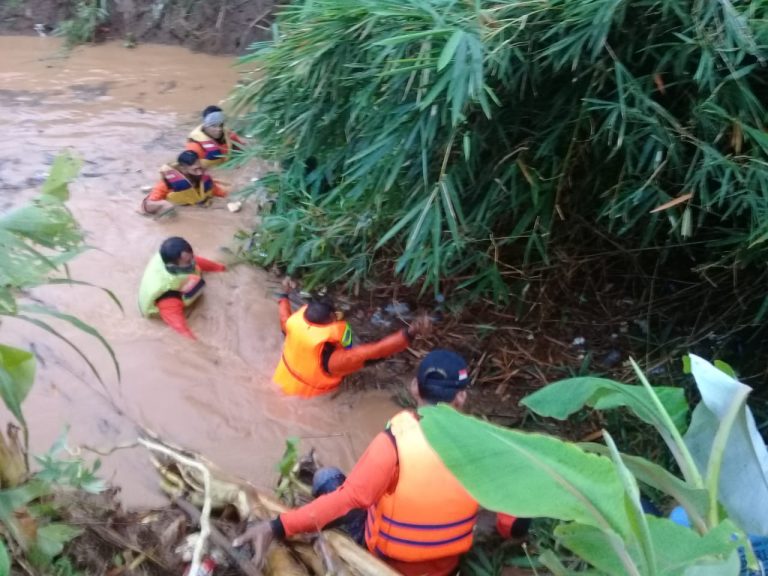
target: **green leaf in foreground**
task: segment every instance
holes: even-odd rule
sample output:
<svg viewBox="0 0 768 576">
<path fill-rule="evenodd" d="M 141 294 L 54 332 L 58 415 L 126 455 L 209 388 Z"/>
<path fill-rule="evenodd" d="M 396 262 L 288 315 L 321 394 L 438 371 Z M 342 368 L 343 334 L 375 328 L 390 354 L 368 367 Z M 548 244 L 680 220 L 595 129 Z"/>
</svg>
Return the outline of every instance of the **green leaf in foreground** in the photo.
<svg viewBox="0 0 768 576">
<path fill-rule="evenodd" d="M 498 427 L 461 414 L 446 406 L 421 408 L 422 428 L 429 442 L 445 464 L 479 503 L 486 508 L 522 517 L 547 517 L 586 524 L 627 537 L 630 532 L 625 510 L 623 487 L 614 467 L 609 459 L 586 452 L 576 446 L 546 435 L 525 433 Z"/>
<path fill-rule="evenodd" d="M 706 522 L 709 504 L 707 490 L 703 488 L 696 488 L 677 477 L 660 466 L 641 457 L 622 454 L 622 460 L 627 467 L 640 482 L 661 491 L 670 496 L 678 503 L 684 507 L 693 525 L 702 532 L 706 529 Z M 605 445 L 594 443 L 579 443 L 581 447 L 587 451 L 607 456 L 610 452 Z"/>
<path fill-rule="evenodd" d="M 37 534 L 37 548 L 47 559 L 51 560 L 63 552 L 64 545 L 82 533 L 82 530 L 64 524 L 52 523 L 38 529 Z"/>
<path fill-rule="evenodd" d="M 68 185 L 78 174 L 81 166 L 81 161 L 70 153 L 66 152 L 58 154 L 55 159 L 51 168 L 49 175 L 43 185 L 41 192 L 45 195 L 53 196 L 62 201 L 68 200 L 69 196 Z"/>
<path fill-rule="evenodd" d="M 690 427 L 684 438 L 695 461 L 702 470 L 708 469 L 708 481 L 712 480 L 709 468 L 714 459 L 721 461 L 717 496 L 732 519 L 751 534 L 768 535 L 768 451 L 755 422 L 753 414 L 746 405 L 742 405 L 732 422 L 732 426 L 724 445 L 717 445 L 718 430 L 728 420 L 734 399 L 745 396 L 751 389 L 696 355 L 691 355 L 692 372 L 701 395 L 702 400 L 694 410 Z"/>
<path fill-rule="evenodd" d="M 592 377 L 581 377 L 562 380 L 551 384 L 524 398 L 520 403 L 537 414 L 563 420 L 586 406 L 599 410 L 626 407 L 633 411 L 641 420 L 658 428 L 663 426 L 655 406 L 642 386 L 623 384 L 612 380 Z M 688 410 L 688 405 L 682 388 L 664 387 L 654 387 L 655 393 L 679 430 L 684 432 Z"/>
<path fill-rule="evenodd" d="M 0 538 L 0 576 L 5 576 L 10 574 L 10 560 L 8 552 L 4 541 Z"/>
<path fill-rule="evenodd" d="M 9 410 L 21 424 L 25 423 L 21 409 L 21 405 L 29 392 L 34 381 L 36 368 L 36 363 L 34 355 L 27 351 L 3 345 L 0 345 L 0 396 Z"/>
</svg>

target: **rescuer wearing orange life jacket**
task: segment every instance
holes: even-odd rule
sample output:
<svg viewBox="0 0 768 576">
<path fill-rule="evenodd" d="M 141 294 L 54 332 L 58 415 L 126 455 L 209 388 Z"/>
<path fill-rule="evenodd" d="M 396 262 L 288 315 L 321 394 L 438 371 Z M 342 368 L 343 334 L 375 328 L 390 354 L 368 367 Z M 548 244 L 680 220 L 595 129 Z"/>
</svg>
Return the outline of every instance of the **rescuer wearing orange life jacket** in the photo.
<svg viewBox="0 0 768 576">
<path fill-rule="evenodd" d="M 479 506 L 449 471 L 428 444 L 421 430 L 417 413 L 406 409 L 394 416 L 385 431 L 376 436 L 341 486 L 300 508 L 283 513 L 276 519 L 255 524 L 233 542 L 236 547 L 250 541 L 254 547 L 254 560 L 259 566 L 273 540 L 319 531 L 352 510 L 367 509 L 364 539 L 369 551 L 406 576 L 448 576 L 456 573 L 460 556 L 471 548 Z M 445 402 L 460 410 L 466 399 L 466 388 L 470 382 L 467 365 L 463 358 L 454 352 L 439 349 L 431 352 L 422 360 L 410 389 L 420 406 Z"/>
<path fill-rule="evenodd" d="M 225 265 L 195 255 L 190 244 L 182 237 L 170 237 L 163 242 L 160 248 L 147 265 L 140 284 L 138 304 L 142 315 L 146 317 L 157 315 L 168 325 L 182 335 L 191 339 L 197 339 L 188 326 L 184 312 L 186 308 L 196 301 L 202 293 L 205 283 L 202 272 L 220 272 L 226 270 Z"/>
<path fill-rule="evenodd" d="M 144 199 L 142 203 L 142 211 L 147 214 L 157 214 L 168 210 L 178 205 L 207 205 L 214 196 L 221 197 L 226 197 L 227 193 L 219 187 L 207 173 L 194 153 L 187 150 L 179 155 L 175 164 L 171 165 L 166 165 L 161 168 L 161 179 Z"/>
<path fill-rule="evenodd" d="M 289 278 L 282 283 L 286 292 L 280 294 L 279 307 L 281 327 L 285 335 L 285 341 L 281 358 L 272 378 L 286 394 L 305 397 L 311 397 L 331 392 L 337 388 L 344 377 L 360 370 L 370 361 L 381 359 L 406 350 L 416 336 L 428 333 L 431 329 L 431 321 L 425 317 L 417 318 L 410 327 L 398 331 L 373 343 L 353 345 L 351 328 L 329 298 L 315 298 L 293 314 L 287 292 L 293 285 Z"/>
<path fill-rule="evenodd" d="M 194 152 L 201 160 L 203 167 L 208 168 L 220 165 L 228 160 L 233 149 L 242 148 L 246 143 L 233 131 L 227 130 L 224 125 L 225 117 L 222 109 L 216 106 L 209 106 L 202 112 L 203 120 L 202 124 L 198 126 L 189 134 L 186 148 Z"/>
</svg>

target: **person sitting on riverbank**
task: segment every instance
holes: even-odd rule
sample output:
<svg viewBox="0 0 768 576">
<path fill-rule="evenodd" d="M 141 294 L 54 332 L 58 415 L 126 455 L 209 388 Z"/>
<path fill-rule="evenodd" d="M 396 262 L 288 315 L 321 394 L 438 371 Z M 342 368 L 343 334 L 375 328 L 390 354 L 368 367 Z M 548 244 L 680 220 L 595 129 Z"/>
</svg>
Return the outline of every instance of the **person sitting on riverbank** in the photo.
<svg viewBox="0 0 768 576">
<path fill-rule="evenodd" d="M 202 272 L 220 272 L 226 270 L 225 265 L 195 255 L 191 246 L 186 240 L 180 237 L 170 237 L 163 242 L 158 252 L 152 258 L 144 271 L 139 290 L 139 305 L 142 315 L 146 317 L 157 315 L 169 326 L 185 337 L 197 339 L 187 325 L 184 309 L 198 299 L 205 285 Z"/>
<path fill-rule="evenodd" d="M 227 192 L 217 185 L 203 167 L 196 154 L 191 151 L 187 150 L 178 155 L 176 163 L 163 166 L 160 171 L 161 179 L 144 199 L 142 203 L 142 212 L 146 214 L 156 214 L 163 213 L 178 205 L 207 205 L 214 196 L 227 197 Z"/>
<path fill-rule="evenodd" d="M 232 151 L 242 147 L 246 144 L 234 131 L 228 130 L 224 127 L 225 116 L 221 108 L 214 106 L 209 106 L 202 112 L 203 120 L 202 124 L 198 126 L 189 134 L 186 148 L 196 154 L 205 168 L 219 166 L 228 160 Z"/>
<path fill-rule="evenodd" d="M 369 551 L 405 576 L 445 576 L 456 573 L 460 556 L 471 548 L 479 505 L 451 473 L 429 445 L 420 427 L 418 413 L 406 409 L 393 417 L 385 430 L 376 436 L 341 486 L 304 506 L 281 514 L 275 520 L 256 523 L 232 543 L 235 547 L 252 542 L 255 563 L 260 566 L 272 541 L 318 531 L 355 509 L 368 510 L 362 535 Z M 470 380 L 465 359 L 451 351 L 438 349 L 427 354 L 421 362 L 410 389 L 419 406 L 447 403 L 460 410 L 465 403 Z"/>
<path fill-rule="evenodd" d="M 294 286 L 291 280 L 286 279 L 283 283 L 284 292 L 280 294 L 279 309 L 281 328 L 285 336 L 283 352 L 273 379 L 287 395 L 310 397 L 328 393 L 338 388 L 344 377 L 360 370 L 369 362 L 385 358 L 406 350 L 415 337 L 428 334 L 431 330 L 431 321 L 426 317 L 419 317 L 410 326 L 372 343 L 353 345 L 351 328 L 329 298 L 315 298 L 293 314 L 287 292 Z"/>
</svg>

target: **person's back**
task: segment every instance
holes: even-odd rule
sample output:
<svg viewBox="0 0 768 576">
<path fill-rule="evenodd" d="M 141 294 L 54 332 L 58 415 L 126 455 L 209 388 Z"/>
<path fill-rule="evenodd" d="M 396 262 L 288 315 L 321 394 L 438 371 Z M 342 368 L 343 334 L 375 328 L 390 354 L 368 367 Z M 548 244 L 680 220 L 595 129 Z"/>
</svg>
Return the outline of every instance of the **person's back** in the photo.
<svg viewBox="0 0 768 576">
<path fill-rule="evenodd" d="M 280 361 L 272 378 L 286 394 L 308 397 L 326 393 L 336 388 L 342 380 L 341 376 L 331 374 L 327 368 L 328 357 L 337 346 L 348 347 L 352 342 L 351 330 L 346 321 L 336 319 L 331 310 L 322 302 L 316 300 L 301 308 L 286 320 L 284 330 L 286 336 Z"/>
<path fill-rule="evenodd" d="M 459 556 L 471 548 L 474 528 L 477 519 L 478 505 L 445 466 L 428 443 L 421 430 L 417 415 L 410 411 L 404 411 L 392 418 L 389 429 L 395 442 L 399 466 L 399 475 L 394 491 L 383 496 L 368 514 L 366 526 L 366 543 L 369 550 L 376 555 L 389 559 L 391 564 L 424 562 Z"/>
<path fill-rule="evenodd" d="M 281 357 L 272 379 L 286 394 L 304 397 L 310 397 L 328 393 L 338 388 L 344 377 L 360 370 L 368 363 L 406 350 L 415 337 L 429 332 L 432 323 L 426 318 L 417 318 L 412 325 L 374 342 L 353 345 L 351 328 L 336 310 L 331 300 L 327 298 L 314 298 L 297 312 L 292 312 L 288 296 L 286 292 L 280 294 L 279 304 L 281 327 L 286 337 Z M 284 286 L 287 291 L 290 282 Z"/>
</svg>

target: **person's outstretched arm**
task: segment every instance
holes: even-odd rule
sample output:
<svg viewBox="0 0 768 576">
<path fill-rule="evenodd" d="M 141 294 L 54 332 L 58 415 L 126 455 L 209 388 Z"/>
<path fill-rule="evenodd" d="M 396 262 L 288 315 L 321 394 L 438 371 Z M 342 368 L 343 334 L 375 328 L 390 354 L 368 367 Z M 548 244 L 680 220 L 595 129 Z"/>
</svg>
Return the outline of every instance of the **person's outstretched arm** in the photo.
<svg viewBox="0 0 768 576">
<path fill-rule="evenodd" d="M 221 272 L 226 270 L 226 265 L 195 255 L 195 260 L 196 264 L 200 267 L 201 271 L 206 272 Z"/>
<path fill-rule="evenodd" d="M 338 348 L 332 352 L 328 360 L 327 372 L 334 376 L 346 376 L 362 369 L 368 362 L 385 358 L 406 350 L 412 341 L 407 329 L 402 329 L 375 342 L 356 345 L 348 349 Z"/>
<path fill-rule="evenodd" d="M 331 353 L 326 368 L 328 373 L 335 376 L 346 376 L 360 370 L 369 362 L 385 358 L 406 350 L 410 345 L 416 336 L 428 334 L 431 329 L 431 321 L 426 317 L 418 317 L 411 326 L 398 331 L 375 342 L 357 345 L 348 349 L 338 348 Z"/>
</svg>

